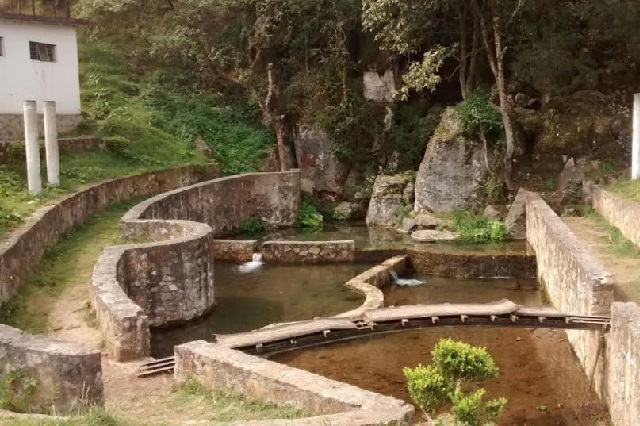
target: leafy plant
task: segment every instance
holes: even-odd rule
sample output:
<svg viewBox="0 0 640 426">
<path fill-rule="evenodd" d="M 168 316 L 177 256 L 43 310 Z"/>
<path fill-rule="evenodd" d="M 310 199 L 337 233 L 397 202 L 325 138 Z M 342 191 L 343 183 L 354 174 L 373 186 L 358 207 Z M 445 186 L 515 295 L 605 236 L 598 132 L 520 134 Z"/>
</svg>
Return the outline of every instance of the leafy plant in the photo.
<svg viewBox="0 0 640 426">
<path fill-rule="evenodd" d="M 254 217 L 243 220 L 239 226 L 240 231 L 245 234 L 252 235 L 261 234 L 266 232 L 271 229 L 271 225 L 267 222 L 259 218 L 252 218 Z"/>
<path fill-rule="evenodd" d="M 491 175 L 486 181 L 484 186 L 485 192 L 486 197 L 489 202 L 496 201 L 499 197 L 502 190 L 502 185 L 499 179 L 497 179 L 495 175 Z"/>
<path fill-rule="evenodd" d="M 459 241 L 464 243 L 475 244 L 482 244 L 492 242 L 501 242 L 505 240 L 507 236 L 507 231 L 506 226 L 503 222 L 492 220 L 467 212 L 459 212 L 454 215 L 453 228 L 459 235 Z"/>
<path fill-rule="evenodd" d="M 0 375 L 0 409 L 4 409 L 17 412 L 25 412 L 30 410 L 31 397 L 35 390 L 38 382 L 35 379 L 25 376 L 19 370 L 12 370 L 4 374 Z"/>
<path fill-rule="evenodd" d="M 501 113 L 492 107 L 489 93 L 479 89 L 474 92 L 458 105 L 458 112 L 466 134 L 471 137 L 475 137 L 481 140 L 491 134 L 499 133 L 503 126 Z"/>
<path fill-rule="evenodd" d="M 482 387 L 466 394 L 462 389 L 463 384 L 482 381 L 498 377 L 499 372 L 492 358 L 484 348 L 475 347 L 463 342 L 459 342 L 448 339 L 441 339 L 436 345 L 432 353 L 433 359 L 432 363 L 426 366 L 420 365 L 414 368 L 404 367 L 403 372 L 407 381 L 409 393 L 414 402 L 428 415 L 433 416 L 446 405 L 451 404 L 451 411 L 457 425 L 474 426 L 492 425 L 508 401 L 504 398 L 498 398 L 483 402 L 486 392 Z"/>
<path fill-rule="evenodd" d="M 323 226 L 323 217 L 309 197 L 303 197 L 301 201 L 301 205 L 296 218 L 295 227 L 310 230 L 320 230 Z"/>
</svg>

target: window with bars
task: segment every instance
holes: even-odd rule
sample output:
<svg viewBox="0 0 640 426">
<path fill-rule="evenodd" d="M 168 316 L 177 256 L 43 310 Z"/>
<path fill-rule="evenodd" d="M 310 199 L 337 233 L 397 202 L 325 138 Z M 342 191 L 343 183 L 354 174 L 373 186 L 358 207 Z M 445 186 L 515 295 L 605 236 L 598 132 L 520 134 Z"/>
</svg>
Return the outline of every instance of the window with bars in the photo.
<svg viewBox="0 0 640 426">
<path fill-rule="evenodd" d="M 52 44 L 48 44 L 30 41 L 29 44 L 30 59 L 37 60 L 45 62 L 56 62 L 56 45 Z"/>
</svg>

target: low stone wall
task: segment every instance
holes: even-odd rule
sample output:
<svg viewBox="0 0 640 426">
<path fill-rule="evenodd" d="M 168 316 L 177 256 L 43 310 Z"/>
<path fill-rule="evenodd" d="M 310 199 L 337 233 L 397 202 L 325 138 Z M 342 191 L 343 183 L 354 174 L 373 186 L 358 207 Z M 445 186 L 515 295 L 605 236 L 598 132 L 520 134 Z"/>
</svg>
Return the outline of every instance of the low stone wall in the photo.
<svg viewBox="0 0 640 426">
<path fill-rule="evenodd" d="M 245 219 L 251 217 L 261 218 L 275 226 L 292 225 L 300 200 L 298 172 L 252 174 L 221 178 L 167 192 L 144 201 L 130 209 L 121 220 L 121 234 L 128 241 L 152 241 L 146 243 L 112 248 L 103 253 L 96 264 L 92 286 L 92 300 L 106 346 L 116 360 L 125 360 L 149 355 L 149 327 L 162 327 L 190 320 L 203 315 L 214 307 L 214 277 L 213 262 L 215 250 L 213 235 L 233 230 Z"/>
<path fill-rule="evenodd" d="M 477 252 L 471 252 L 467 253 L 463 251 L 452 252 L 435 248 L 431 249 L 407 250 L 412 265 L 416 271 L 434 276 L 464 279 L 473 278 L 536 278 L 536 257 L 532 254 L 496 254 Z"/>
<path fill-rule="evenodd" d="M 58 341 L 42 336 L 29 335 L 17 329 L 4 325 L 0 325 L 0 375 L 18 373 L 22 378 L 35 380 L 35 387 L 27 402 L 29 406 L 43 412 L 53 410 L 63 413 L 70 412 L 84 405 L 103 405 L 104 401 L 100 354 L 99 350 L 90 350 L 76 344 Z"/>
<path fill-rule="evenodd" d="M 283 404 L 297 408 L 314 416 L 295 420 L 282 420 L 254 421 L 238 423 L 244 425 L 322 425 L 343 426 L 405 424 L 411 424 L 414 416 L 414 408 L 402 401 L 364 390 L 311 373 L 203 341 L 195 341 L 175 347 L 175 379 L 181 383 L 191 376 L 206 387 L 219 389 L 278 404 Z"/>
<path fill-rule="evenodd" d="M 32 215 L 23 226 L 9 234 L 0 244 L 0 304 L 6 301 L 14 295 L 25 280 L 27 272 L 39 263 L 46 249 L 55 245 L 63 234 L 83 222 L 94 213 L 112 203 L 168 190 L 216 176 L 218 172 L 215 166 L 200 167 L 186 166 L 173 169 L 119 178 L 92 185 L 81 191 L 61 199 L 54 204 L 41 208 Z"/>
<path fill-rule="evenodd" d="M 367 310 L 380 308 L 384 306 L 384 296 L 380 288 L 388 284 L 391 280 L 391 271 L 395 272 L 400 276 L 410 269 L 410 264 L 407 256 L 401 255 L 386 260 L 381 264 L 369 269 L 350 280 L 345 284 L 349 288 L 365 295 L 365 300 L 361 306 L 352 310 L 336 316 L 341 317 L 355 317 L 361 315 Z"/>
<path fill-rule="evenodd" d="M 214 240 L 213 247 L 214 258 L 217 260 L 244 262 L 251 260 L 253 254 L 257 251 L 258 245 L 258 240 Z"/>
<path fill-rule="evenodd" d="M 606 361 L 607 371 L 605 375 L 608 379 L 609 407 L 612 423 L 616 426 L 640 425 L 640 377 L 637 370 L 640 365 L 640 307 L 634 303 L 613 303 L 611 317 L 611 330 L 607 344 Z"/>
<path fill-rule="evenodd" d="M 536 194 L 532 194 L 527 203 L 527 221 L 526 226 L 527 240 L 537 255 L 538 277 L 543 284 L 552 303 L 561 312 L 577 315 L 595 315 L 610 316 L 613 297 L 613 278 L 575 235 L 542 199 Z M 601 343 L 599 333 L 592 331 L 567 331 L 568 338 L 585 370 L 589 372 L 593 370 L 598 347 Z M 606 394 L 606 373 L 603 369 L 603 363 L 599 362 L 596 371 L 594 381 L 597 392 L 603 399 Z"/>
<path fill-rule="evenodd" d="M 286 264 L 312 264 L 335 263 L 353 262 L 355 246 L 353 240 L 339 240 L 335 241 L 265 241 L 260 248 L 265 261 Z"/>
<path fill-rule="evenodd" d="M 20 141 L 24 139 L 24 123 L 22 114 L 0 114 L 0 145 L 16 142 Z M 82 120 L 82 114 L 57 114 L 57 129 L 58 133 L 64 133 L 72 131 L 79 125 Z M 42 113 L 37 115 L 39 133 L 43 136 L 44 128 L 44 117 Z"/>
<path fill-rule="evenodd" d="M 594 209 L 610 223 L 619 229 L 624 236 L 640 248 L 640 204 L 636 203 L 596 186 L 592 187 L 592 204 Z"/>
</svg>

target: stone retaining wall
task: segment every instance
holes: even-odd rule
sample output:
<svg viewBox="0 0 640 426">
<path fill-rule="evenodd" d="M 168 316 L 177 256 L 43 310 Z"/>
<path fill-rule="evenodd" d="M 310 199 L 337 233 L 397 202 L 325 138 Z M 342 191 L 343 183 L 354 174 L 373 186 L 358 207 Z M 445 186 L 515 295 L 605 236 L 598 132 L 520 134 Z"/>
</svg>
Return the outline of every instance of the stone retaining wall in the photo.
<svg viewBox="0 0 640 426">
<path fill-rule="evenodd" d="M 233 231 L 245 218 L 258 217 L 276 226 L 292 225 L 300 200 L 298 172 L 293 172 L 253 174 L 221 178 L 167 192 L 144 201 L 130 209 L 121 220 L 121 235 L 129 241 L 153 241 L 148 243 L 111 248 L 102 254 L 95 267 L 92 288 L 92 300 L 106 346 L 117 361 L 149 355 L 149 327 L 161 327 L 191 320 L 208 312 L 214 305 L 214 282 L 213 257 L 215 250 L 213 234 Z"/>
<path fill-rule="evenodd" d="M 578 315 L 595 315 L 610 316 L 613 297 L 613 278 L 575 235 L 542 199 L 536 194 L 532 194 L 527 203 L 527 217 L 526 228 L 527 240 L 537 254 L 539 280 L 543 283 L 550 300 L 557 309 L 564 313 Z M 568 340 L 574 349 L 585 371 L 591 372 L 594 368 L 595 358 L 601 341 L 598 331 L 567 331 Z M 606 372 L 603 367 L 601 356 L 597 366 L 594 380 L 596 391 L 606 401 Z"/>
<path fill-rule="evenodd" d="M 611 192 L 605 190 L 595 185 L 592 189 L 592 204 L 594 209 L 610 223 L 619 229 L 624 236 L 640 248 L 640 204 L 631 201 Z"/>
<path fill-rule="evenodd" d="M 216 260 L 220 260 L 242 262 L 250 261 L 252 259 L 252 255 L 258 250 L 258 240 L 217 240 L 214 240 L 213 247 L 214 257 Z"/>
<path fill-rule="evenodd" d="M 83 190 L 62 199 L 51 205 L 39 209 L 18 229 L 9 234 L 0 244 L 0 304 L 13 296 L 25 280 L 27 272 L 39 263 L 45 250 L 55 245 L 62 234 L 79 225 L 97 211 L 112 203 L 168 190 L 216 176 L 218 172 L 215 166 L 200 167 L 186 166 L 173 169 L 119 178 L 92 185 Z"/>
<path fill-rule="evenodd" d="M 612 307 L 612 323 L 606 352 L 607 360 L 606 364 L 608 381 L 609 405 L 612 423 L 617 426 L 640 425 L 640 378 L 638 371 L 640 364 L 640 307 L 634 303 L 614 303 Z"/>
<path fill-rule="evenodd" d="M 0 145 L 16 142 L 20 141 L 24 139 L 24 121 L 22 114 L 0 114 Z M 79 125 L 82 120 L 82 114 L 57 114 L 57 130 L 59 134 L 72 131 Z M 38 126 L 40 135 L 44 135 L 44 118 L 43 114 L 37 114 Z"/>
<path fill-rule="evenodd" d="M 465 253 L 464 251 L 452 252 L 435 248 L 431 249 L 424 248 L 419 250 L 409 249 L 407 252 L 415 269 L 419 272 L 435 276 L 464 279 L 473 278 L 536 278 L 536 257 L 532 254 L 522 254 L 518 253 L 506 254 L 494 254 L 478 252 Z"/>
<path fill-rule="evenodd" d="M 0 325 L 0 375 L 6 375 L 15 372 L 25 379 L 35 379 L 35 389 L 26 402 L 33 408 L 41 412 L 53 410 L 64 413 L 70 412 L 84 405 L 103 405 L 104 401 L 100 354 L 99 350 L 90 350 L 76 344 L 54 340 L 43 336 L 29 335 L 17 329 L 4 325 Z"/>
<path fill-rule="evenodd" d="M 265 241 L 260 248 L 265 261 L 286 264 L 312 264 L 335 263 L 353 262 L 355 246 L 353 240 L 338 240 L 334 241 Z"/>
<path fill-rule="evenodd" d="M 341 426 L 411 424 L 414 416 L 414 408 L 400 400 L 364 390 L 311 373 L 203 341 L 195 341 L 175 347 L 175 379 L 181 383 L 191 376 L 206 387 L 224 390 L 273 403 L 292 406 L 314 416 L 295 420 L 276 420 L 243 422 L 236 424 L 249 425 L 324 425 Z"/>
<path fill-rule="evenodd" d="M 336 316 L 341 317 L 355 317 L 360 315 L 367 310 L 380 308 L 384 306 L 384 296 L 380 288 L 388 284 L 391 280 L 391 271 L 395 271 L 398 275 L 402 275 L 411 268 L 408 257 L 404 255 L 400 255 L 386 260 L 381 264 L 367 270 L 347 282 L 346 286 L 353 290 L 365 295 L 365 300 L 361 306 L 352 310 Z"/>
</svg>

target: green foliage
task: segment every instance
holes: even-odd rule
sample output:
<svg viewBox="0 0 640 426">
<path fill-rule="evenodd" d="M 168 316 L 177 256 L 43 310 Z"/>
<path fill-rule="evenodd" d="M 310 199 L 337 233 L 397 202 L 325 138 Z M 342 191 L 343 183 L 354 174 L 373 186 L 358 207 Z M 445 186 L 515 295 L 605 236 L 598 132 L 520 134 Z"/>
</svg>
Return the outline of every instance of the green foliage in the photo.
<svg viewBox="0 0 640 426">
<path fill-rule="evenodd" d="M 433 416 L 450 403 L 456 426 L 477 426 L 492 425 L 508 401 L 504 398 L 499 398 L 483 402 L 486 391 L 480 388 L 468 393 L 463 392 L 462 387 L 465 383 L 474 383 L 498 377 L 498 370 L 492 358 L 484 348 L 475 347 L 468 344 L 447 339 L 441 339 L 436 345 L 432 353 L 433 359 L 431 364 L 426 366 L 420 365 L 414 368 L 404 368 L 403 372 L 407 381 L 409 393 L 413 401 L 427 414 Z"/>
<path fill-rule="evenodd" d="M 317 209 L 310 198 L 305 196 L 301 201 L 301 205 L 296 218 L 294 226 L 300 228 L 314 231 L 322 229 L 324 220 L 322 214 Z"/>
<path fill-rule="evenodd" d="M 486 181 L 484 185 L 485 190 L 485 194 L 488 201 L 491 202 L 498 200 L 502 191 L 502 185 L 501 180 L 497 178 L 495 174 L 492 174 Z"/>
<path fill-rule="evenodd" d="M 242 221 L 239 227 L 240 231 L 244 234 L 251 235 L 261 234 L 269 231 L 271 228 L 270 224 L 260 218 L 255 218 L 251 217 Z"/>
<path fill-rule="evenodd" d="M 501 113 L 492 107 L 489 93 L 479 89 L 474 92 L 458 105 L 458 112 L 466 134 L 471 137 L 483 139 L 492 134 L 499 134 L 503 126 Z"/>
<path fill-rule="evenodd" d="M 35 391 L 37 384 L 35 379 L 25 376 L 19 370 L 12 370 L 4 374 L 0 375 L 0 409 L 3 409 L 16 412 L 27 412 L 35 408 L 31 406 L 31 397 Z"/>
<path fill-rule="evenodd" d="M 390 153 L 398 153 L 399 166 L 400 170 L 417 170 L 423 158 L 428 139 L 434 132 L 440 120 L 442 109 L 439 105 L 431 107 L 425 102 L 412 101 L 399 104 L 395 113 L 393 124 L 389 130 L 387 136 L 385 149 Z"/>
<path fill-rule="evenodd" d="M 396 215 L 398 223 L 398 225 L 402 223 L 402 220 L 410 215 L 413 210 L 413 206 L 411 204 L 407 204 L 403 199 L 398 206 L 396 210 Z"/>
<path fill-rule="evenodd" d="M 491 242 L 495 243 L 504 241 L 507 237 L 507 232 L 505 224 L 499 221 L 491 220 L 469 212 L 458 212 L 454 215 L 453 228 L 459 235 L 459 241 L 464 243 L 475 244 L 482 244 Z"/>
</svg>

